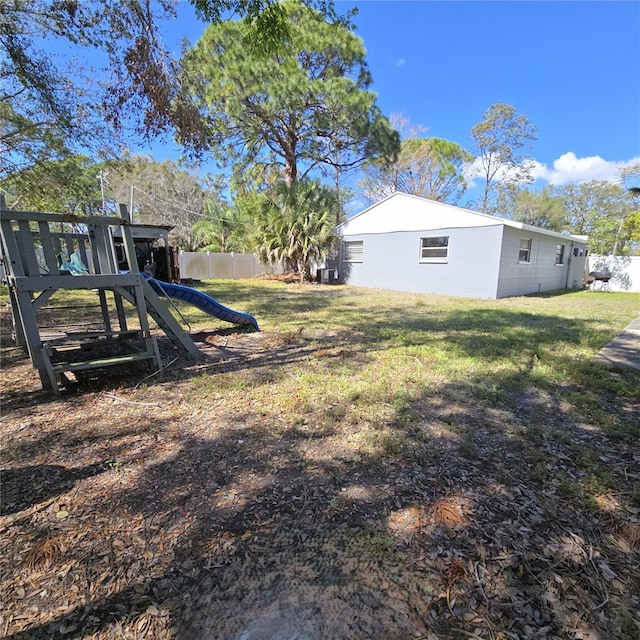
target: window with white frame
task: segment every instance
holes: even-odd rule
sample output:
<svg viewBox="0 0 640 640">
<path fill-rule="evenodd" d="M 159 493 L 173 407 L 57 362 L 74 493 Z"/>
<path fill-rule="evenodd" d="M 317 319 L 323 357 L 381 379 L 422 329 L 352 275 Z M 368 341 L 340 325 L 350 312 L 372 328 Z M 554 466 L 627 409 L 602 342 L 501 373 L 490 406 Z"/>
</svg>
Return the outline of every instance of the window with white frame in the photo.
<svg viewBox="0 0 640 640">
<path fill-rule="evenodd" d="M 434 236 L 432 237 L 425 237 L 421 238 L 420 262 L 427 263 L 444 263 L 448 262 L 448 258 L 449 236 Z"/>
<path fill-rule="evenodd" d="M 345 262 L 363 262 L 363 241 L 344 241 L 344 258 Z"/>
<path fill-rule="evenodd" d="M 531 248 L 532 242 L 531 238 L 521 238 L 520 240 L 518 261 L 522 263 L 529 263 L 531 256 Z"/>
<path fill-rule="evenodd" d="M 559 266 L 564 265 L 565 249 L 565 245 L 563 244 L 557 244 L 556 249 L 555 264 Z"/>
</svg>

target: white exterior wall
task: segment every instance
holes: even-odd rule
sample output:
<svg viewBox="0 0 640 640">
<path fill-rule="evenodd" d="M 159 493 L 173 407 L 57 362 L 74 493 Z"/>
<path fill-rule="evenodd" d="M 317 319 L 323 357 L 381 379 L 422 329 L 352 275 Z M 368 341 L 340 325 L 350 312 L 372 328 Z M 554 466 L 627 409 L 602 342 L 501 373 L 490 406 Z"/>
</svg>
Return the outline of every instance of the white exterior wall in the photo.
<svg viewBox="0 0 640 640">
<path fill-rule="evenodd" d="M 444 203 L 430 200 L 402 193 L 397 193 L 392 196 L 358 214 L 338 227 L 339 235 L 381 234 L 402 231 L 421 231 L 427 229 L 446 229 L 490 226 L 495 226 L 498 221 L 495 217 L 475 212 Z"/>
<path fill-rule="evenodd" d="M 501 251 L 498 293 L 499 298 L 567 288 L 581 288 L 583 269 L 585 258 L 575 258 L 572 254 L 573 247 L 577 246 L 584 252 L 587 247 L 583 244 L 577 245 L 574 239 L 568 237 L 564 239 L 525 229 L 517 229 L 505 227 Z M 523 263 L 519 261 L 520 242 L 522 238 L 531 238 L 531 254 L 529 263 Z M 564 265 L 556 265 L 556 248 L 558 244 L 565 244 Z"/>
<path fill-rule="evenodd" d="M 487 298 L 497 298 L 582 286 L 586 257 L 586 238 L 555 233 L 513 221 L 402 193 L 396 193 L 360 213 L 338 227 L 336 232 L 344 241 L 361 240 L 365 243 L 363 263 L 345 263 L 342 255 L 339 264 L 339 276 L 343 281 L 360 286 L 388 288 L 405 291 L 441 293 L 447 295 Z M 450 236 L 449 257 L 447 264 L 421 263 L 419 257 L 421 236 Z M 530 263 L 519 264 L 520 238 L 532 238 Z M 556 248 L 559 243 L 565 246 L 564 264 L 556 265 Z M 572 256 L 572 247 L 577 247 L 584 253 L 582 258 Z"/>
<path fill-rule="evenodd" d="M 392 289 L 402 291 L 482 298 L 495 298 L 497 293 L 499 259 L 502 234 L 502 225 L 468 228 L 442 228 L 435 230 L 353 235 L 343 237 L 343 241 L 363 241 L 363 261 L 346 263 L 342 251 L 339 266 L 339 276 L 342 281 L 358 286 Z M 449 236 L 448 263 L 420 263 L 421 238 L 429 236 Z"/>
<path fill-rule="evenodd" d="M 589 266 L 588 271 L 601 271 L 608 270 L 613 276 L 609 283 L 609 288 L 611 291 L 634 292 L 640 292 L 640 256 L 620 256 L 618 257 L 593 255 L 589 257 Z"/>
<path fill-rule="evenodd" d="M 251 278 L 260 273 L 261 267 L 253 254 L 196 252 L 181 252 L 179 256 L 180 274 L 182 278 L 191 278 L 199 280 Z"/>
</svg>

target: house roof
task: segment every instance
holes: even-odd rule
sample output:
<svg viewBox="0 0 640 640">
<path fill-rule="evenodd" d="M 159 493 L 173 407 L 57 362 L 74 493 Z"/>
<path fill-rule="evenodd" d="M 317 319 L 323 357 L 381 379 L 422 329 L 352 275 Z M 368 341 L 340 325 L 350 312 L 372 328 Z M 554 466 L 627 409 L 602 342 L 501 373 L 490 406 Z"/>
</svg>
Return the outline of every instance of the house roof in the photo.
<svg viewBox="0 0 640 640">
<path fill-rule="evenodd" d="M 396 192 L 354 216 L 336 228 L 339 235 L 377 234 L 408 231 L 421 231 L 443 229 L 481 227 L 502 225 L 532 233 L 544 234 L 565 240 L 569 239 L 586 244 L 587 236 L 575 236 L 556 232 L 440 202 L 400 192 Z"/>
</svg>

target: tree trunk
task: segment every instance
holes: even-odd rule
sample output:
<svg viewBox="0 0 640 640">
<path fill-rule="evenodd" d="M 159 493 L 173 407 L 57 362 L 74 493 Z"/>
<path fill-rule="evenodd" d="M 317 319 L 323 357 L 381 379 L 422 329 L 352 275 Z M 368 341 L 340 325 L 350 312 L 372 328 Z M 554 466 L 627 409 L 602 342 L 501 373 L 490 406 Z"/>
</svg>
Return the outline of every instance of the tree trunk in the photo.
<svg viewBox="0 0 640 640">
<path fill-rule="evenodd" d="M 290 188 L 297 179 L 297 157 L 296 148 L 297 140 L 294 126 L 285 129 L 285 138 L 284 153 L 285 157 L 284 176 L 284 180 L 287 187 Z"/>
<path fill-rule="evenodd" d="M 296 158 L 291 156 L 288 153 L 285 158 L 284 175 L 284 182 L 289 190 L 297 179 L 297 167 Z"/>
<path fill-rule="evenodd" d="M 310 282 L 311 280 L 310 265 L 308 261 L 298 260 L 297 265 L 300 276 L 300 283 Z"/>
<path fill-rule="evenodd" d="M 621 218 L 615 237 L 612 254 L 614 258 L 616 256 L 618 248 L 619 239 L 622 229 L 624 222 L 624 218 Z"/>
<path fill-rule="evenodd" d="M 482 213 L 486 213 L 487 205 L 488 205 L 489 197 L 490 185 L 489 178 L 486 179 L 484 190 L 482 198 L 480 210 Z"/>
</svg>

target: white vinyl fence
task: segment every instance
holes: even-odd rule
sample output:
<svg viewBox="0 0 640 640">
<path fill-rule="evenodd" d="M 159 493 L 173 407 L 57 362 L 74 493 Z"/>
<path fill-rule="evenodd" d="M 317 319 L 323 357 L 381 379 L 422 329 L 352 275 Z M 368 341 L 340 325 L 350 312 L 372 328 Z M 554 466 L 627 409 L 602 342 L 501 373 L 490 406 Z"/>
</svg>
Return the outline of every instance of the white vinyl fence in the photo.
<svg viewBox="0 0 640 640">
<path fill-rule="evenodd" d="M 612 277 L 609 283 L 610 290 L 614 291 L 631 292 L 640 292 L 640 256 L 618 256 L 620 257 L 590 255 L 588 261 L 588 271 L 607 271 L 611 273 Z"/>
<path fill-rule="evenodd" d="M 285 271 L 281 266 L 265 265 L 260 262 L 254 254 L 234 253 L 188 252 L 180 251 L 179 255 L 180 277 L 186 279 L 200 280 L 219 279 L 233 279 L 250 278 L 266 274 L 281 274 Z M 0 282 L 6 282 L 4 268 L 0 263 Z M 88 268 L 92 270 L 91 260 Z"/>
<path fill-rule="evenodd" d="M 254 254 L 234 253 L 190 252 L 179 251 L 180 278 L 185 279 L 203 280 L 220 279 L 234 279 L 249 278 L 265 274 L 282 273 L 282 269 L 260 263 Z"/>
</svg>

